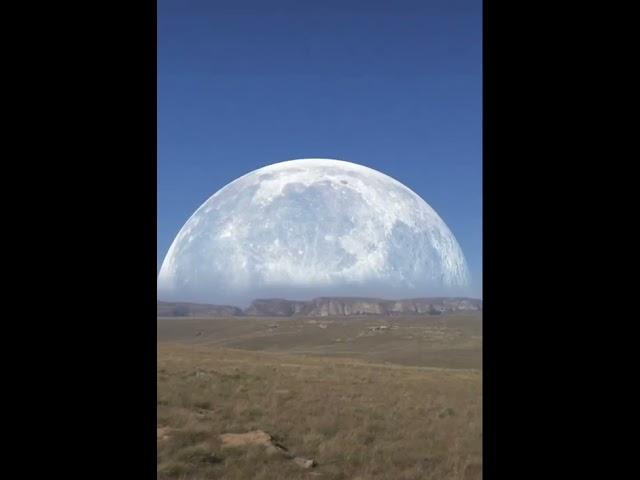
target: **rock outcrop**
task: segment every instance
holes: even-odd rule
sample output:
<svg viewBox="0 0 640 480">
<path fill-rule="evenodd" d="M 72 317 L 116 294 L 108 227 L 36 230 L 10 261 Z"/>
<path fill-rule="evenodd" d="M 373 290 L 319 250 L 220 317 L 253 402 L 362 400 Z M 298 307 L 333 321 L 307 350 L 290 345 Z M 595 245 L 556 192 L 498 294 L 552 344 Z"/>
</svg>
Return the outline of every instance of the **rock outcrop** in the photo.
<svg viewBox="0 0 640 480">
<path fill-rule="evenodd" d="M 219 435 L 222 442 L 222 448 L 230 448 L 244 447 L 253 445 L 257 445 L 265 447 L 268 455 L 279 454 L 291 460 L 299 466 L 306 469 L 313 468 L 316 464 L 314 460 L 292 454 L 287 448 L 280 444 L 275 442 L 271 435 L 261 430 L 257 430 L 244 433 L 230 433 Z"/>
</svg>

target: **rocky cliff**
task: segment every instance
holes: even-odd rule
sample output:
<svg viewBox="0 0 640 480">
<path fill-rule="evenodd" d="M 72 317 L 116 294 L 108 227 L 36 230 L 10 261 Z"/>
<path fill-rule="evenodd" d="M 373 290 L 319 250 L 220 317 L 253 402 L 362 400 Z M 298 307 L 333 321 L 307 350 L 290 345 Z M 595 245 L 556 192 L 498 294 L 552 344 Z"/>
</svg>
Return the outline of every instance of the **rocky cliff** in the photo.
<svg viewBox="0 0 640 480">
<path fill-rule="evenodd" d="M 294 301 L 283 299 L 258 299 L 253 301 L 249 307 L 244 310 L 234 306 L 185 303 L 157 302 L 157 315 L 161 317 L 198 316 L 204 317 L 215 316 L 257 316 L 280 317 L 303 316 L 314 317 L 337 316 L 370 315 L 383 315 L 387 316 L 411 314 L 421 314 L 434 315 L 453 312 L 482 311 L 482 301 L 478 299 L 451 297 L 422 298 L 395 300 L 388 300 L 373 298 L 341 297 L 321 297 L 308 301 Z"/>
<path fill-rule="evenodd" d="M 482 301 L 477 299 L 440 297 L 436 298 L 422 298 L 398 300 L 387 300 L 372 298 L 333 297 L 321 297 L 308 301 L 291 301 L 279 299 L 259 300 L 254 301 L 249 308 L 245 310 L 245 314 L 263 316 L 307 316 L 316 317 L 321 316 L 384 315 L 423 314 L 438 314 L 451 312 L 482 311 Z"/>
<path fill-rule="evenodd" d="M 251 304 L 244 312 L 246 315 L 255 316 L 291 316 L 298 315 L 304 312 L 307 302 L 301 301 L 293 301 L 282 299 L 256 299 Z"/>
</svg>

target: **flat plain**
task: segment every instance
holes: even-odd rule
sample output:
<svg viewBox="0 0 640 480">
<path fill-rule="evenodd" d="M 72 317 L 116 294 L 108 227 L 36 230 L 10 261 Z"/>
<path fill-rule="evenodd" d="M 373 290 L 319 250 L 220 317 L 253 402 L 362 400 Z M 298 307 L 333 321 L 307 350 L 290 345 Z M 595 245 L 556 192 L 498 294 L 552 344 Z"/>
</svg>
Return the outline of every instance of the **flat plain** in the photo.
<svg viewBox="0 0 640 480">
<path fill-rule="evenodd" d="M 280 317 L 158 318 L 158 479 L 166 479 L 381 479 L 480 479 L 482 475 L 482 322 L 481 312 L 422 316 L 304 317 Z M 284 447 L 290 455 L 275 454 L 263 445 L 223 446 L 220 435 L 245 432 L 266 431 L 277 445 Z M 313 468 L 305 468 L 291 460 L 295 455 L 315 461 Z"/>
</svg>

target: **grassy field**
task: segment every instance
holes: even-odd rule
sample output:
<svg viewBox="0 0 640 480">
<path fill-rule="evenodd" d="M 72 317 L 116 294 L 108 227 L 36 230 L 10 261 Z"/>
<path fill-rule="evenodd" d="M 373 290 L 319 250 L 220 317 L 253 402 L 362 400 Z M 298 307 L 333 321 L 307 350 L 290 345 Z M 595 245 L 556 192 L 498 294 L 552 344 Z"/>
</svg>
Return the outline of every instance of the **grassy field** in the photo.
<svg viewBox="0 0 640 480">
<path fill-rule="evenodd" d="M 419 479 L 480 479 L 482 461 L 481 316 L 471 315 L 403 318 L 280 318 L 158 319 L 158 477 L 192 479 Z M 241 433 L 262 429 L 295 454 L 316 460 L 317 466 L 306 470 L 281 455 L 270 455 L 262 446 L 223 448 L 218 435 L 226 433 Z"/>
</svg>

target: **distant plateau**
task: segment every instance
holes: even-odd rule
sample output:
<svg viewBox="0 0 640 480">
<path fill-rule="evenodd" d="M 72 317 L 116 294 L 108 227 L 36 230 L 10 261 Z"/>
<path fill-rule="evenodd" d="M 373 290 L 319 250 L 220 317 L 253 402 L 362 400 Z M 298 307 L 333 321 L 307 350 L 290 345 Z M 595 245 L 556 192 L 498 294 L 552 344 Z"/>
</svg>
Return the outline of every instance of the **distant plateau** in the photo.
<svg viewBox="0 0 640 480">
<path fill-rule="evenodd" d="M 428 315 L 438 315 L 446 313 L 482 311 L 482 300 L 463 297 L 433 297 L 393 300 L 374 298 L 346 297 L 320 297 L 305 301 L 299 301 L 273 298 L 253 300 L 247 308 L 243 309 L 236 306 L 178 302 L 157 301 L 157 317 L 214 317 L 225 316 L 240 317 L 245 316 L 256 317 L 308 317 L 382 315 L 388 316 L 421 314 Z"/>
</svg>

